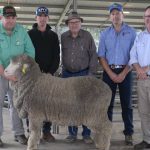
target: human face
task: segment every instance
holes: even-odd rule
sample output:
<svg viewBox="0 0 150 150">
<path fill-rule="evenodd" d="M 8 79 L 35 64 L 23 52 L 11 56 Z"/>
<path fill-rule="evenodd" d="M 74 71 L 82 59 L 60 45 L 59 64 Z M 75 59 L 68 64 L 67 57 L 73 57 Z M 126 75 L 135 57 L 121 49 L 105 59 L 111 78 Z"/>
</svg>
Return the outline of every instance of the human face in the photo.
<svg viewBox="0 0 150 150">
<path fill-rule="evenodd" d="M 115 9 L 111 11 L 110 15 L 110 19 L 113 25 L 118 25 L 122 24 L 123 20 L 124 17 L 122 12 L 121 12 L 116 9 Z"/>
<path fill-rule="evenodd" d="M 10 16 L 6 17 L 3 17 L 2 20 L 3 27 L 8 31 L 12 31 L 16 24 L 16 16 Z"/>
<path fill-rule="evenodd" d="M 48 21 L 49 17 L 44 14 L 39 15 L 41 16 L 36 16 L 36 20 L 39 27 L 45 27 Z"/>
<path fill-rule="evenodd" d="M 68 23 L 69 31 L 70 29 L 71 33 L 75 34 L 79 32 L 81 28 L 81 20 L 79 19 L 71 19 L 73 20 L 69 20 Z"/>
<path fill-rule="evenodd" d="M 150 31 L 150 9 L 148 9 L 145 11 L 144 18 L 144 22 L 147 29 L 149 33 Z"/>
</svg>

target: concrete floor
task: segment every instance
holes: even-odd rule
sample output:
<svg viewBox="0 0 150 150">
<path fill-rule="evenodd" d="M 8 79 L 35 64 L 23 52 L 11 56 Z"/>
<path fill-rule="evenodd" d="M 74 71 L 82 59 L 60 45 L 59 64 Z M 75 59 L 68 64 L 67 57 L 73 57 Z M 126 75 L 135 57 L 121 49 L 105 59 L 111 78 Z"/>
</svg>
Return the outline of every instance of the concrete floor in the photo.
<svg viewBox="0 0 150 150">
<path fill-rule="evenodd" d="M 67 127 L 63 126 L 60 126 L 59 129 L 59 134 L 52 134 L 55 136 L 56 140 L 56 142 L 50 143 L 42 142 L 39 147 L 40 150 L 96 150 L 94 144 L 86 144 L 82 141 L 81 132 L 81 126 L 79 129 L 79 134 L 77 142 L 73 143 L 67 143 L 65 142 L 65 138 L 67 135 Z M 110 150 L 133 150 L 133 146 L 126 146 L 124 142 L 124 136 L 122 133 L 123 129 L 123 125 L 121 117 L 121 111 L 119 107 L 116 107 L 114 112 L 113 131 L 112 135 L 111 144 Z M 1 149 L 8 150 L 25 150 L 27 146 L 21 145 L 13 140 L 13 134 L 11 130 L 11 125 L 10 121 L 9 112 L 7 108 L 4 108 L 3 114 L 4 122 L 4 132 L 2 138 L 3 142 L 5 143 L 3 148 Z M 134 120 L 135 132 L 133 137 L 134 141 L 134 144 L 140 142 L 142 139 L 140 127 L 140 120 L 138 114 L 137 108 L 134 108 Z"/>
</svg>

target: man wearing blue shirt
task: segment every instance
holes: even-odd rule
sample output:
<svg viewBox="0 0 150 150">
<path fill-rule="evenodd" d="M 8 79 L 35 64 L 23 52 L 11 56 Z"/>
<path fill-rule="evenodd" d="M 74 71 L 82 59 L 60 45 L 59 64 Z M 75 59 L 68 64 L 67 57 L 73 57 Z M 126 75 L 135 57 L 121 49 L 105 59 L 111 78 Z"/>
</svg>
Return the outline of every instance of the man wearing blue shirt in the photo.
<svg viewBox="0 0 150 150">
<path fill-rule="evenodd" d="M 112 91 L 112 97 L 110 105 L 108 109 L 108 116 L 111 122 L 112 120 L 114 103 L 117 85 L 119 89 L 119 91 L 121 104 L 122 112 L 122 116 L 124 123 L 124 128 L 125 128 L 123 132 L 125 136 L 125 141 L 127 145 L 132 145 L 132 135 L 134 131 L 133 130 L 133 114 L 131 96 L 131 73 L 129 68 L 128 65 L 130 53 L 131 48 L 134 42 L 135 37 L 136 35 L 135 30 L 123 22 L 123 9 L 121 5 L 116 3 L 114 3 L 109 7 L 110 15 L 110 19 L 112 23 L 112 25 L 104 30 L 100 35 L 100 41 L 98 51 L 99 60 L 104 70 L 103 75 L 103 79 L 110 87 Z"/>
<path fill-rule="evenodd" d="M 145 149 L 150 148 L 150 93 L 149 95 L 150 87 L 150 46 L 150 6 L 148 6 L 145 10 L 144 16 L 144 20 L 146 29 L 142 32 L 136 37 L 135 41 L 130 53 L 130 63 L 135 69 L 137 73 L 137 83 L 138 101 L 138 106 L 139 112 L 141 119 L 141 125 L 143 136 L 143 141 L 139 143 L 134 146 L 134 150 L 141 150 Z"/>
</svg>

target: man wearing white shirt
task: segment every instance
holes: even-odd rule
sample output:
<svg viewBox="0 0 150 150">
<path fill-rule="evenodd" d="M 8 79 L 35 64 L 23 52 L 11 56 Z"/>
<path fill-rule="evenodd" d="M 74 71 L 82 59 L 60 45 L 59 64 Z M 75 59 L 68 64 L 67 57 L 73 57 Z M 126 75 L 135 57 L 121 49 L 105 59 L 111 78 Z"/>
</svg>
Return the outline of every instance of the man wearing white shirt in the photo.
<svg viewBox="0 0 150 150">
<path fill-rule="evenodd" d="M 145 10 L 144 17 L 144 21 L 146 29 L 142 32 L 136 37 L 135 41 L 130 53 L 130 63 L 135 69 L 137 73 L 137 77 L 138 81 L 137 82 L 138 102 L 139 113 L 141 118 L 141 125 L 143 136 L 143 141 L 138 144 L 137 143 L 134 147 L 134 150 L 141 150 L 145 149 L 150 148 L 150 91 L 149 93 L 150 89 L 150 6 L 148 6 Z"/>
</svg>

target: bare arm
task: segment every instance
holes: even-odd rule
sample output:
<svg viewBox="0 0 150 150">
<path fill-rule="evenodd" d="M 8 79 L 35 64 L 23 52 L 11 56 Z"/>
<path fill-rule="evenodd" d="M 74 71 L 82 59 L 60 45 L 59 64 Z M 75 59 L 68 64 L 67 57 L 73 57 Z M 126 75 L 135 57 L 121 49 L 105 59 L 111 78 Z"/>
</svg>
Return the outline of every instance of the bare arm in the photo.
<svg viewBox="0 0 150 150">
<path fill-rule="evenodd" d="M 109 66 L 105 58 L 99 57 L 99 61 L 102 66 L 111 79 L 111 80 L 115 82 L 118 80 L 116 80 L 117 78 L 117 74 L 112 71 Z"/>
</svg>

